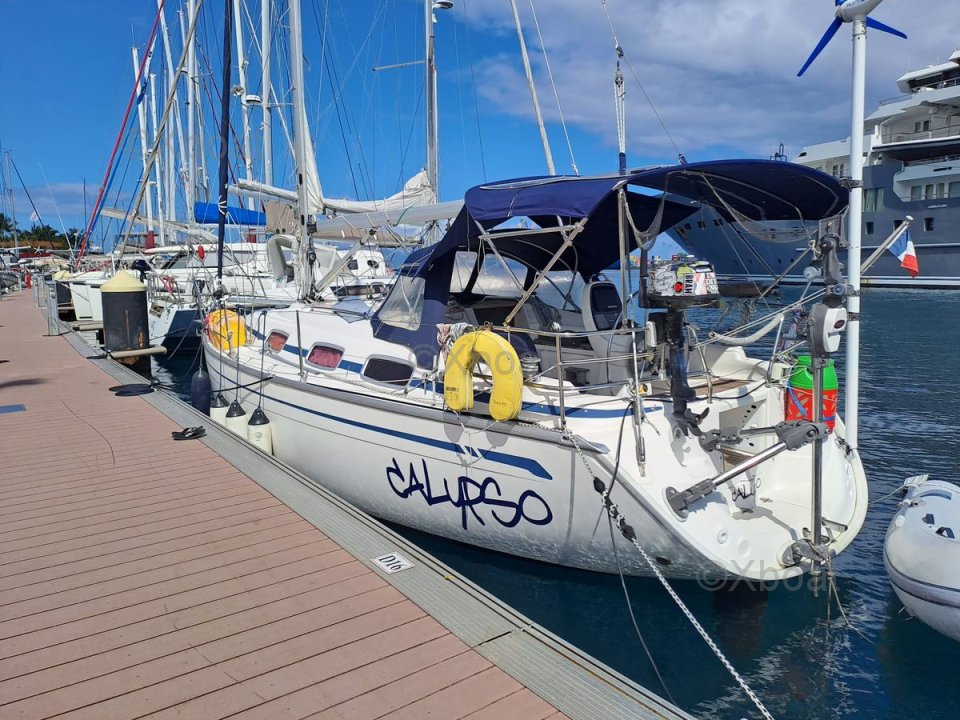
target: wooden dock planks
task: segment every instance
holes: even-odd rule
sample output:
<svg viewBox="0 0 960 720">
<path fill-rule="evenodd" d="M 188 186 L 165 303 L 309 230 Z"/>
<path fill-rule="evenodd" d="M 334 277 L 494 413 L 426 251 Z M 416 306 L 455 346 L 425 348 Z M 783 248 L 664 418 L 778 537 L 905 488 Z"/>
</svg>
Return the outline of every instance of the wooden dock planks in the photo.
<svg viewBox="0 0 960 720">
<path fill-rule="evenodd" d="M 116 383 L 59 337 L 43 337 L 47 324 L 25 293 L 0 303 L 0 361 L 0 406 L 24 404 L 25 410 L 0 414 L 0 718 L 294 718 L 560 718 L 558 711 L 459 640 L 387 582 L 201 442 L 172 442 L 173 421 L 138 397 L 116 397 L 107 390 Z"/>
</svg>

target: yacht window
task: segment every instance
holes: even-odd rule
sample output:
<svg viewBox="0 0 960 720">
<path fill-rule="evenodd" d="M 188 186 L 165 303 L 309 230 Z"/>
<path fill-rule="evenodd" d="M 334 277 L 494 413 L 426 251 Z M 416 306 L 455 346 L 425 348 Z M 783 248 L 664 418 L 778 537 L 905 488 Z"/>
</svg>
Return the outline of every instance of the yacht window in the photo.
<svg viewBox="0 0 960 720">
<path fill-rule="evenodd" d="M 351 271 L 356 271 L 360 268 L 358 262 L 356 258 L 353 258 L 348 261 L 347 265 L 347 269 Z"/>
<path fill-rule="evenodd" d="M 277 331 L 272 331 L 267 339 L 267 345 L 271 352 L 281 352 L 288 338 L 287 334 Z"/>
<path fill-rule="evenodd" d="M 960 197 L 960 182 L 954 181 L 949 183 L 948 188 L 948 192 L 947 197 Z"/>
<path fill-rule="evenodd" d="M 477 261 L 477 252 L 472 252 L 462 251 L 456 253 L 455 262 L 451 278 L 450 292 L 454 293 L 459 293 L 465 290 Z"/>
<path fill-rule="evenodd" d="M 867 235 L 872 235 L 874 232 L 874 223 L 871 221 L 867 221 L 865 224 L 865 230 Z"/>
<path fill-rule="evenodd" d="M 527 268 L 519 262 L 506 258 L 502 260 L 491 253 L 484 256 L 478 275 L 472 291 L 483 295 L 515 298 L 520 296 L 527 273 Z"/>
<path fill-rule="evenodd" d="M 334 369 L 338 367 L 343 355 L 343 349 L 331 346 L 317 344 L 311 349 L 307 359 L 308 363 L 317 367 L 327 369 Z"/>
<path fill-rule="evenodd" d="M 699 221 L 698 220 L 697 225 L 699 229 L 704 229 L 705 227 L 705 222 L 703 221 Z"/>
<path fill-rule="evenodd" d="M 922 192 L 923 194 L 923 188 L 919 185 L 911 186 L 911 192 L 910 199 L 913 201 L 919 201 L 923 199 Z"/>
<path fill-rule="evenodd" d="M 905 221 L 902 219 L 897 219 L 895 220 L 894 221 L 894 230 L 898 229 L 903 223 Z"/>
<path fill-rule="evenodd" d="M 934 230 L 934 217 L 925 217 L 924 220 L 924 230 L 929 232 Z"/>
<path fill-rule="evenodd" d="M 413 373 L 413 366 L 407 363 L 387 358 L 370 357 L 367 361 L 362 373 L 364 377 L 375 381 L 392 385 L 402 386 L 406 385 Z"/>
<path fill-rule="evenodd" d="M 421 317 L 424 299 L 425 283 L 424 278 L 402 276 L 397 280 L 379 312 L 379 319 L 386 324 L 411 330 L 417 330 L 420 326 Z"/>
<path fill-rule="evenodd" d="M 924 200 L 928 200 L 933 198 L 933 191 L 934 187 L 933 184 L 928 184 L 924 186 Z"/>
<path fill-rule="evenodd" d="M 945 188 L 944 183 L 936 183 L 935 196 L 938 200 L 944 197 L 944 192 Z"/>
</svg>

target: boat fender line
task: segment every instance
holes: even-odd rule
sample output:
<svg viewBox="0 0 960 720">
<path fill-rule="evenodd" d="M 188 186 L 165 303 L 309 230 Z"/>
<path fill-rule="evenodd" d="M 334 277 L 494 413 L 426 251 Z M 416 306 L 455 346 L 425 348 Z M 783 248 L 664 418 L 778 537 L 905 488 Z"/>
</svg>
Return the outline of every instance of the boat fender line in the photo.
<svg viewBox="0 0 960 720">
<path fill-rule="evenodd" d="M 593 477 L 594 488 L 602 497 L 603 505 L 610 519 L 626 540 L 633 544 L 653 574 L 671 597 L 688 620 L 704 641 L 753 703 L 765 720 L 774 720 L 772 715 L 746 681 L 739 673 L 673 588 L 656 564 L 637 539 L 636 533 L 610 495 L 615 477 L 609 488 L 587 462 L 574 435 L 568 432 L 567 436 L 573 444 L 586 468 Z"/>
<path fill-rule="evenodd" d="M 444 380 L 444 396 L 447 406 L 452 410 L 459 412 L 471 410 L 474 403 L 473 370 L 478 361 L 482 360 L 490 370 L 493 382 L 489 403 L 489 413 L 494 420 L 505 421 L 517 419 L 521 409 L 523 378 L 519 358 L 511 344 L 504 338 L 489 330 L 483 329 L 462 336 L 453 343 L 445 365 Z"/>
<path fill-rule="evenodd" d="M 212 345 L 221 351 L 231 351 L 246 344 L 247 339 L 245 322 L 241 316 L 233 310 L 221 309 L 214 311 L 207 315 L 204 321 L 206 333 Z"/>
<path fill-rule="evenodd" d="M 737 336 L 726 335 L 714 332 L 709 333 L 710 339 L 721 344 L 731 346 L 746 346 L 756 342 L 777 327 L 785 315 L 781 313 L 774 316 L 769 322 L 756 332 L 750 335 L 741 337 Z"/>
</svg>

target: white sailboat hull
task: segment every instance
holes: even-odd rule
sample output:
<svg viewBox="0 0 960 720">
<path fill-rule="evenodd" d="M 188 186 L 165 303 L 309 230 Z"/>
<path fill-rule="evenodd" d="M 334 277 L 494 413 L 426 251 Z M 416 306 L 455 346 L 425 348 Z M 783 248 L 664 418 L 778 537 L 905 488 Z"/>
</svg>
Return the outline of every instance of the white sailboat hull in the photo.
<svg viewBox="0 0 960 720">
<path fill-rule="evenodd" d="M 602 572 L 652 575 L 652 571 L 635 548 L 616 529 L 611 533 L 607 512 L 595 487 L 594 472 L 607 485 L 614 474 L 613 449 L 577 440 L 593 471 L 589 471 L 571 441 L 550 428 L 491 423 L 489 418 L 470 418 L 434 408 L 275 377 L 264 385 L 263 406 L 273 426 L 274 454 L 332 492 L 374 516 L 438 536 L 540 561 Z M 782 522 L 768 510 L 732 517 L 727 502 L 707 502 L 684 520 L 669 510 L 661 484 L 636 482 L 623 470 L 630 461 L 636 467 L 633 445 L 625 446 L 612 497 L 636 533 L 637 539 L 665 575 L 711 582 L 733 578 L 774 581 L 802 574 L 803 566 L 777 563 L 796 536 L 783 532 Z M 858 461 L 851 468 L 847 484 L 837 483 L 826 493 L 825 516 L 843 519 L 847 528 L 833 544 L 838 553 L 852 540 L 863 521 L 865 504 L 848 502 L 850 497 L 865 497 L 865 482 Z M 254 383 L 253 389 L 240 390 L 239 399 L 249 412 L 259 400 L 255 382 L 261 378 L 259 368 L 242 367 L 204 343 L 214 389 L 223 389 L 228 402 L 236 396 L 235 387 Z M 648 456 L 647 475 L 684 486 L 683 471 L 707 478 L 717 470 L 690 457 L 679 458 L 663 446 Z M 590 420 L 598 438 L 620 432 L 622 411 L 607 419 Z M 670 433 L 662 407 L 651 407 L 650 440 Z M 796 476 L 795 462 L 809 468 L 809 459 L 782 456 L 782 474 Z M 809 484 L 802 472 L 793 491 L 797 498 L 809 496 Z M 829 462 L 841 463 L 838 452 Z"/>
</svg>

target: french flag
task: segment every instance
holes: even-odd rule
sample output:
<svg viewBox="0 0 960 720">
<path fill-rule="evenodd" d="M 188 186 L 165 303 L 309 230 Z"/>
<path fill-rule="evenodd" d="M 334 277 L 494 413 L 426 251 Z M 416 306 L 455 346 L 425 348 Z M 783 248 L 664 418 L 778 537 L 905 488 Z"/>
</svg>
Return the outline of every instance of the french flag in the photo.
<svg viewBox="0 0 960 720">
<path fill-rule="evenodd" d="M 916 277 L 919 273 L 918 263 L 914 245 L 910 236 L 909 228 L 901 236 L 888 247 L 889 251 L 900 259 L 901 266 L 909 272 L 912 277 Z"/>
</svg>

